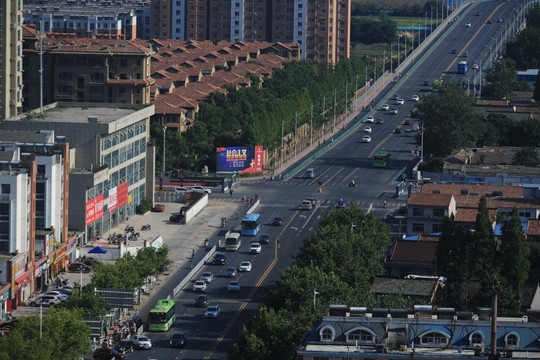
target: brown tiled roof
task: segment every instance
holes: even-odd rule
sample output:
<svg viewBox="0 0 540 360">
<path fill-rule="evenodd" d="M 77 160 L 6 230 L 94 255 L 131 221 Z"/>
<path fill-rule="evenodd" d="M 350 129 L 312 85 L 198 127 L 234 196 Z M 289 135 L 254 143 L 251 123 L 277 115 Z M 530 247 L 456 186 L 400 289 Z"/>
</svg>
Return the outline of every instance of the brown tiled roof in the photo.
<svg viewBox="0 0 540 360">
<path fill-rule="evenodd" d="M 540 236 L 540 220 L 534 220 L 530 219 L 529 221 L 528 219 L 528 224 L 526 234 L 528 236 Z"/>
<path fill-rule="evenodd" d="M 523 197 L 523 187 L 507 186 L 501 186 L 479 185 L 455 184 L 426 184 L 421 187 L 421 193 L 431 193 L 435 190 L 437 190 L 442 194 L 446 194 L 461 195 L 462 189 L 467 189 L 469 193 L 476 193 L 481 196 L 488 193 L 490 194 L 494 191 L 502 191 L 504 197 L 511 197 L 516 198 Z"/>
<path fill-rule="evenodd" d="M 146 80 L 144 79 L 107 79 L 107 84 L 112 85 L 124 85 L 137 86 L 135 85 L 143 86 L 152 85 L 155 81 L 155 79 L 150 78 Z"/>
<path fill-rule="evenodd" d="M 373 282 L 370 291 L 376 294 L 399 294 L 403 296 L 409 296 L 416 297 L 420 296 L 425 297 L 432 297 L 438 286 L 438 279 L 406 279 L 400 278 L 376 277 Z"/>
<path fill-rule="evenodd" d="M 439 194 L 417 193 L 412 193 L 408 200 L 408 206 L 414 205 L 415 206 L 427 206 L 448 207 L 450 204 L 451 200 L 453 196 L 449 194 Z"/>
<path fill-rule="evenodd" d="M 476 217 L 478 213 L 478 212 L 477 208 L 458 208 L 457 212 L 454 218 L 455 222 L 466 223 L 473 223 L 476 221 Z M 488 209 L 489 217 L 490 219 L 494 220 L 497 213 L 497 209 Z"/>
<path fill-rule="evenodd" d="M 61 34 L 54 33 L 52 34 L 47 34 L 46 38 L 43 39 L 43 48 L 46 50 L 57 53 L 96 53 L 111 54 L 130 53 L 153 54 L 152 49 L 147 45 L 137 43 L 130 40 L 120 39 L 81 38 L 78 38 L 74 36 L 68 36 Z"/>
<path fill-rule="evenodd" d="M 393 261 L 425 262 L 431 262 L 435 261 L 436 257 L 435 255 L 438 242 L 422 241 L 417 241 L 397 240 L 392 252 L 390 260 Z"/>
<path fill-rule="evenodd" d="M 35 37 L 37 36 L 39 32 L 34 24 L 23 24 L 22 27 L 23 33 L 23 37 Z"/>
</svg>

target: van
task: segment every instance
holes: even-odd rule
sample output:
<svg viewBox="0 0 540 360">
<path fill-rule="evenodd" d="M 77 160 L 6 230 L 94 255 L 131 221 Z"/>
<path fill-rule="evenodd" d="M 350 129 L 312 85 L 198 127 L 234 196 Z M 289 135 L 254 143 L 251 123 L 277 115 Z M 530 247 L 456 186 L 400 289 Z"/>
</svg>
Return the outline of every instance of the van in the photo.
<svg viewBox="0 0 540 360">
<path fill-rule="evenodd" d="M 305 177 L 308 178 L 314 178 L 315 174 L 315 169 L 313 168 L 309 168 L 306 170 Z"/>
<path fill-rule="evenodd" d="M 307 200 L 303 200 L 300 208 L 303 210 L 311 210 L 313 206 L 313 202 L 309 199 L 305 199 Z"/>
</svg>

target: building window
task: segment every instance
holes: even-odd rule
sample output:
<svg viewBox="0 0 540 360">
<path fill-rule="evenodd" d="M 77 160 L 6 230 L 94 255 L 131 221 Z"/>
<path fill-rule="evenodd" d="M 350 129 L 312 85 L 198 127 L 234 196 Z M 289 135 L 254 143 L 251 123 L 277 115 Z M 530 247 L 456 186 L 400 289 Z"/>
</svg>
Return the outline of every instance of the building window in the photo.
<svg viewBox="0 0 540 360">
<path fill-rule="evenodd" d="M 335 331 L 333 327 L 331 326 L 324 326 L 320 331 L 320 337 L 321 341 L 326 342 L 330 342 L 334 340 L 335 335 Z"/>
<path fill-rule="evenodd" d="M 420 223 L 413 223 L 412 227 L 413 231 L 414 232 L 423 233 L 424 231 L 424 224 Z"/>
<path fill-rule="evenodd" d="M 4 194 L 10 194 L 10 184 L 2 184 L 1 187 L 1 193 Z"/>
<path fill-rule="evenodd" d="M 510 333 L 505 336 L 505 347 L 519 347 L 519 336 L 514 332 Z"/>
<path fill-rule="evenodd" d="M 448 343 L 448 339 L 447 335 L 444 334 L 436 331 L 432 331 L 420 336 L 420 340 L 422 345 L 447 345 Z"/>
<path fill-rule="evenodd" d="M 354 328 L 345 333 L 347 342 L 352 342 L 360 344 L 367 345 L 371 344 L 372 345 L 376 343 L 376 335 L 370 330 L 366 328 Z"/>
<path fill-rule="evenodd" d="M 413 208 L 413 216 L 421 217 L 424 216 L 424 208 Z"/>
<path fill-rule="evenodd" d="M 433 216 L 436 217 L 444 217 L 445 213 L 444 209 L 442 208 L 434 208 L 433 211 Z"/>
<path fill-rule="evenodd" d="M 440 224 L 432 224 L 432 232 L 434 233 L 438 233 L 442 232 L 442 225 Z"/>
<path fill-rule="evenodd" d="M 470 346 L 473 347 L 476 345 L 483 345 L 484 343 L 484 337 L 482 333 L 478 331 L 477 331 L 473 333 L 469 336 L 469 338 Z"/>
</svg>

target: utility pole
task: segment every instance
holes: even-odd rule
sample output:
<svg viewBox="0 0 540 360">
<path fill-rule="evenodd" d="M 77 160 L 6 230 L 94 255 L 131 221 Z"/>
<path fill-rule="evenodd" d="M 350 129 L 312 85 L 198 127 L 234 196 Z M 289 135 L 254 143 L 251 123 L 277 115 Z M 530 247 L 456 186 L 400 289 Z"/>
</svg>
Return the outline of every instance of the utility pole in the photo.
<svg viewBox="0 0 540 360">
<path fill-rule="evenodd" d="M 335 89 L 334 96 L 334 115 L 333 126 L 332 133 L 334 133 L 335 132 L 336 118 L 337 99 L 337 89 Z"/>
<path fill-rule="evenodd" d="M 295 122 L 295 133 L 294 150 L 294 155 L 296 158 L 297 152 L 297 118 L 298 114 L 296 111 Z"/>
<path fill-rule="evenodd" d="M 310 145 L 313 146 L 313 102 L 311 106 L 310 123 Z"/>
<path fill-rule="evenodd" d="M 355 107 L 355 112 L 358 112 L 358 100 L 357 96 L 358 92 L 358 73 L 356 74 L 355 87 L 355 95 L 354 97 L 356 106 Z"/>
</svg>

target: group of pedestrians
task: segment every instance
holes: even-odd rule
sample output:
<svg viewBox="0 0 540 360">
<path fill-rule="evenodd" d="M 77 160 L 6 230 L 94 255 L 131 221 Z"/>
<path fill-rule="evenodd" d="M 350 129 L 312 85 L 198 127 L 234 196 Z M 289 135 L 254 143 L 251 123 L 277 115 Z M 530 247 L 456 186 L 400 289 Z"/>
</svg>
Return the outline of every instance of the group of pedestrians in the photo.
<svg viewBox="0 0 540 360">
<path fill-rule="evenodd" d="M 248 200 L 246 195 L 244 193 L 242 196 L 242 203 L 246 203 L 246 206 L 252 205 L 256 202 L 257 202 L 259 198 L 258 195 L 254 195 L 254 197 L 253 197 Z"/>
</svg>

